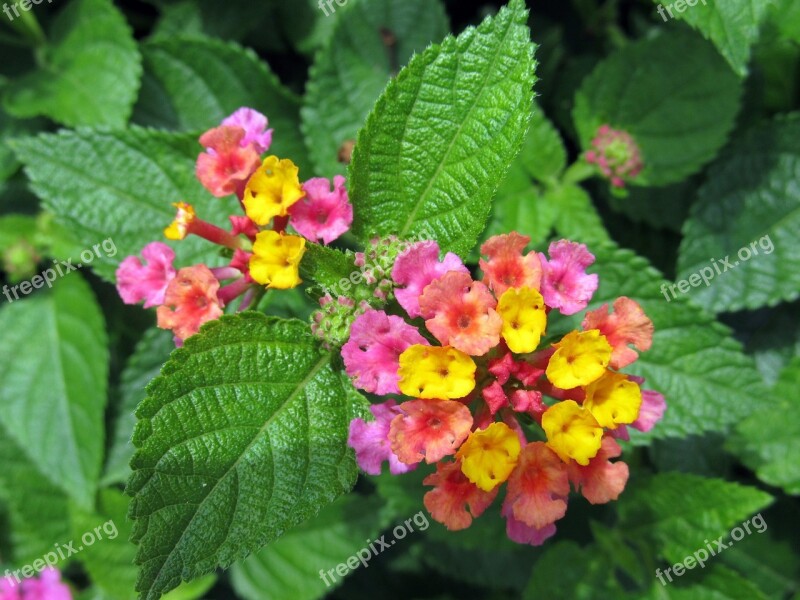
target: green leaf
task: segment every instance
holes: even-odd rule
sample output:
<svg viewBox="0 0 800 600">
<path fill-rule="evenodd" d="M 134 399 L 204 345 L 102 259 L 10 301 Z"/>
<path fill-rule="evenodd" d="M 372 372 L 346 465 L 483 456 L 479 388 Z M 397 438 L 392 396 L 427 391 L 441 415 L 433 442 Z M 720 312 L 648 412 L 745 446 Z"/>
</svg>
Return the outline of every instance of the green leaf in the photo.
<svg viewBox="0 0 800 600">
<path fill-rule="evenodd" d="M 4 467 L 0 471 L 0 498 L 8 510 L 8 521 L 4 528 L 9 530 L 12 547 L 12 556 L 4 559 L 12 559 L 15 566 L 25 565 L 53 550 L 53 543 L 66 543 L 70 539 L 69 518 L 69 505 L 66 494 L 47 479 L 32 461 L 13 440 L 4 427 L 0 426 L 0 461 Z"/>
<path fill-rule="evenodd" d="M 367 542 L 376 538 L 380 530 L 388 524 L 379 516 L 380 502 L 375 497 L 367 498 L 352 495 L 341 498 L 325 508 L 314 518 L 288 532 L 282 537 L 240 563 L 234 565 L 231 572 L 232 583 L 238 595 L 247 600 L 316 600 L 323 597 L 342 583 L 342 578 L 334 572 L 337 565 L 349 561 L 357 565 L 356 570 L 364 567 L 352 557 L 365 547 L 371 555 Z M 334 569 L 333 577 L 326 573 L 324 581 L 319 572 Z"/>
<path fill-rule="evenodd" d="M 686 279 L 704 269 L 714 278 L 709 285 L 691 291 L 694 299 L 716 312 L 730 312 L 746 308 L 752 309 L 800 297 L 800 258 L 795 250 L 800 233 L 800 189 L 796 184 L 800 171 L 800 115 L 796 114 L 786 118 L 780 118 L 752 131 L 736 144 L 710 170 L 707 182 L 700 190 L 699 197 L 684 228 L 684 237 L 679 251 L 678 270 L 680 279 Z M 717 265 L 719 272 L 715 273 L 712 263 Z M 719 262 L 728 258 L 729 265 Z"/>
<path fill-rule="evenodd" d="M 551 210 L 556 216 L 554 225 L 559 235 L 565 238 L 579 241 L 591 246 L 601 245 L 611 241 L 603 223 L 589 195 L 582 187 L 572 184 L 564 184 L 555 187 L 547 191 L 541 201 L 552 206 Z"/>
<path fill-rule="evenodd" d="M 133 128 L 119 132 L 63 132 L 15 140 L 12 146 L 20 160 L 24 163 L 33 188 L 44 204 L 87 250 L 106 239 L 111 239 L 116 250 L 112 255 L 102 252 L 92 261 L 91 268 L 108 281 L 113 281 L 116 267 L 126 255 L 138 254 L 144 245 L 153 241 L 165 241 L 162 230 L 174 219 L 175 210 L 170 203 L 185 200 L 194 204 L 200 218 L 228 227 L 226 202 L 211 197 L 198 182 L 194 173 L 194 163 L 201 148 L 193 136 Z M 217 254 L 217 248 L 204 240 L 191 236 L 175 245 L 176 264 L 182 266 L 212 260 Z"/>
<path fill-rule="evenodd" d="M 111 598 L 115 600 L 135 600 L 136 594 L 134 588 L 137 572 L 133 562 L 137 549 L 129 541 L 132 525 L 125 517 L 131 500 L 115 489 L 105 489 L 100 492 L 96 511 L 74 511 L 72 519 L 72 539 L 76 541 L 75 549 L 82 548 L 76 556 L 82 562 L 94 585 Z M 92 535 L 94 542 L 87 544 Z"/>
<path fill-rule="evenodd" d="M 113 430 L 113 437 L 102 481 L 103 485 L 108 485 L 125 482 L 131 473 L 129 466 L 134 450 L 131 439 L 136 422 L 135 409 L 146 397 L 145 389 L 148 383 L 158 375 L 163 365 L 175 348 L 172 332 L 154 327 L 147 330 L 129 359 L 122 373 L 119 388 L 120 401 Z"/>
<path fill-rule="evenodd" d="M 692 585 L 680 585 L 679 580 L 671 584 L 663 575 L 665 583 L 656 582 L 645 596 L 641 596 L 647 600 L 767 600 L 767 596 L 749 579 L 723 566 L 715 565 L 709 571 L 699 582 Z"/>
<path fill-rule="evenodd" d="M 343 293 L 348 292 L 339 285 L 343 279 L 348 279 L 352 273 L 361 273 L 354 263 L 354 256 L 352 252 L 343 252 L 337 249 L 314 243 L 307 243 L 300 267 L 301 273 L 304 279 L 310 279 L 325 288 L 334 288 Z"/>
<path fill-rule="evenodd" d="M 71 127 L 82 125 L 122 128 L 128 120 L 137 94 L 141 72 L 141 59 L 131 30 L 122 15 L 109 0 L 77 0 L 68 4 L 53 22 L 49 43 L 45 49 L 44 62 L 37 70 L 10 83 L 4 90 L 3 103 L 9 114 L 19 117 L 47 116 L 58 122 Z"/>
<path fill-rule="evenodd" d="M 589 308 L 593 309 L 604 303 L 611 304 L 618 296 L 627 296 L 638 302 L 654 323 L 655 332 L 651 349 L 643 353 L 626 371 L 646 378 L 645 388 L 657 390 L 664 394 L 668 408 L 662 421 L 647 435 L 631 431 L 633 441 L 640 442 L 652 438 L 679 437 L 711 431 L 725 431 L 758 408 L 758 401 L 766 397 L 766 390 L 752 358 L 743 354 L 740 344 L 732 338 L 731 330 L 681 296 L 673 299 L 661 275 L 644 259 L 627 250 L 589 247 L 597 255 L 597 261 L 590 270 L 599 273 L 599 287 Z M 562 328 L 559 320 L 553 319 L 553 325 Z M 567 321 L 577 326 L 577 317 Z"/>
<path fill-rule="evenodd" d="M 663 185 L 679 181 L 696 172 L 717 153 L 727 140 L 739 107 L 740 81 L 710 44 L 691 31 L 677 30 L 627 45 L 599 64 L 585 80 L 576 97 L 573 116 L 583 148 L 588 149 L 599 127 L 604 124 L 629 132 L 640 147 L 644 164 L 643 172 L 632 182 L 638 185 Z M 675 57 L 691 57 L 691 60 L 680 60 Z"/>
<path fill-rule="evenodd" d="M 354 140 L 370 111 L 392 76 L 417 53 L 423 51 L 428 44 L 445 36 L 449 31 L 447 17 L 440 0 L 372 0 L 357 2 L 343 10 L 331 38 L 317 53 L 311 69 L 302 111 L 302 122 L 312 160 L 318 175 L 329 177 L 346 172 L 346 165 L 338 161 L 339 150 L 346 141 Z"/>
<path fill-rule="evenodd" d="M 671 563 L 679 562 L 698 549 L 706 548 L 706 540 L 711 540 L 712 547 L 716 547 L 713 541 L 721 537 L 724 544 L 731 543 L 730 534 L 731 530 L 747 521 L 753 536 L 758 534 L 756 524 L 749 524 L 749 517 L 768 506 L 773 500 L 770 495 L 755 488 L 721 480 L 680 473 L 664 473 L 639 481 L 631 482 L 619 501 L 618 508 L 620 516 L 619 526 L 632 541 L 655 548 L 659 556 Z"/>
<path fill-rule="evenodd" d="M 138 423 L 133 438 L 137 451 L 131 464 L 134 471 L 127 488 L 134 497 L 129 516 L 135 520 L 133 540 L 140 545 L 136 561 L 141 567 L 137 588 L 143 600 L 154 600 L 180 583 L 229 565 L 279 537 L 286 530 L 314 516 L 321 508 L 351 488 L 357 476 L 353 452 L 346 447 L 350 407 L 340 378 L 329 365 L 330 355 L 322 352 L 306 326 L 298 321 L 284 321 L 252 312 L 211 322 L 170 357 L 161 374 L 148 388 L 148 397 L 137 410 Z"/>
<path fill-rule="evenodd" d="M 526 23 L 527 13 L 522 0 L 512 0 L 508 6 L 476 28 L 469 27 L 457 38 L 450 37 L 413 58 L 387 88 L 359 134 L 350 169 L 351 193 L 356 216 L 352 230 L 363 242 L 376 235 L 391 233 L 405 239 L 429 229 L 444 251 L 466 254 L 473 246 L 484 227 L 492 196 L 522 143 L 530 114 L 534 76 L 533 48 Z"/>
<path fill-rule="evenodd" d="M 538 106 L 534 103 L 529 129 L 517 161 L 521 162 L 528 174 L 543 183 L 551 183 L 556 181 L 566 167 L 567 161 L 566 149 L 559 132 Z"/>
<path fill-rule="evenodd" d="M 773 386 L 778 380 L 782 371 L 795 356 L 800 356 L 800 323 L 796 317 L 800 308 L 800 301 L 787 304 L 782 304 L 774 308 L 746 314 L 748 318 L 737 323 L 737 331 L 744 339 L 746 353 L 753 355 L 757 366 L 767 384 Z M 745 316 L 740 313 L 737 317 Z"/>
<path fill-rule="evenodd" d="M 103 317 L 91 291 L 79 275 L 69 274 L 55 282 L 52 291 L 38 291 L 0 309 L 0 329 L 6 349 L 14 349 L 0 354 L 0 406 L 0 424 L 10 438 L 21 447 L 44 475 L 83 507 L 91 507 L 101 467 L 104 442 L 103 414 L 106 402 L 108 353 Z"/>
<path fill-rule="evenodd" d="M 142 48 L 146 75 L 151 75 L 149 91 L 158 94 L 162 102 L 165 98 L 179 121 L 174 126 L 180 130 L 201 131 L 218 125 L 223 119 L 242 106 L 253 108 L 266 115 L 273 131 L 273 142 L 269 152 L 292 160 L 305 171 L 308 164 L 305 147 L 299 128 L 299 99 L 283 87 L 277 77 L 255 53 L 234 43 L 201 37 L 174 36 L 167 39 L 159 38 L 148 41 Z"/>
<path fill-rule="evenodd" d="M 774 390 L 770 395 L 771 401 L 768 406 L 755 413 L 739 425 L 734 436 L 729 442 L 728 446 L 739 455 L 744 463 L 755 471 L 760 479 L 771 485 L 783 488 L 789 494 L 800 495 L 800 417 L 797 412 L 800 407 L 797 392 L 800 382 L 800 357 L 795 357 L 783 372 Z"/>
<path fill-rule="evenodd" d="M 600 598 L 621 598 L 624 592 L 616 580 L 607 555 L 591 545 L 582 548 L 572 541 L 559 541 L 550 543 L 543 555 L 534 565 L 533 574 L 523 595 L 523 600 L 536 600 L 543 598 L 558 600 L 594 600 Z"/>
<path fill-rule="evenodd" d="M 776 0 L 694 0 L 694 6 L 683 4 L 684 10 L 679 11 L 672 2 L 669 13 L 665 6 L 659 9 L 659 14 L 664 21 L 673 18 L 685 21 L 714 44 L 737 74 L 743 77 L 747 75 L 751 46 L 758 40 L 759 26 L 769 7 Z M 668 4 L 655 0 L 656 4 Z"/>
</svg>

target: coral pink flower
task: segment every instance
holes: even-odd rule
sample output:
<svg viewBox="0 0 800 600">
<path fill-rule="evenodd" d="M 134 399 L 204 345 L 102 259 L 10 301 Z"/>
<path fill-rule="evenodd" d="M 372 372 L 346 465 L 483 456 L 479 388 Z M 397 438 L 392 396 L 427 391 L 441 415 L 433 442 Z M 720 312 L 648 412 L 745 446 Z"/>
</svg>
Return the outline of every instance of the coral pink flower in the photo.
<svg viewBox="0 0 800 600">
<path fill-rule="evenodd" d="M 638 416 L 631 426 L 641 431 L 646 432 L 652 430 L 656 423 L 661 420 L 666 410 L 667 406 L 664 396 L 659 392 L 651 390 L 642 390 L 642 401 Z"/>
<path fill-rule="evenodd" d="M 594 262 L 595 258 L 588 250 L 585 245 L 566 240 L 550 243 L 549 250 L 550 260 L 542 254 L 540 255 L 543 268 L 543 273 L 541 291 L 547 306 L 559 309 L 562 314 L 571 315 L 583 310 L 591 299 L 598 286 L 598 276 L 594 274 L 586 274 L 585 269 Z"/>
<path fill-rule="evenodd" d="M 495 310 L 496 300 L 487 287 L 482 283 L 473 281 L 469 274 L 458 272 L 449 272 L 427 285 L 419 299 L 420 313 L 425 318 L 428 330 L 444 345 L 449 345 L 469 355 L 478 356 L 485 354 L 499 343 L 503 323 L 502 318 Z"/>
<path fill-rule="evenodd" d="M 217 197 L 222 197 L 235 193 L 241 197 L 248 180 L 261 164 L 260 155 L 251 144 L 242 148 L 241 144 L 246 134 L 245 130 L 237 126 L 224 125 L 208 131 L 201 136 L 199 141 L 208 150 L 199 155 L 196 164 L 196 176 L 206 189 Z"/>
<path fill-rule="evenodd" d="M 258 227 L 249 217 L 242 215 L 231 215 L 229 218 L 232 227 L 231 234 L 235 236 L 244 235 L 252 241 L 254 241 L 259 231 Z"/>
<path fill-rule="evenodd" d="M 548 539 L 556 533 L 556 525 L 551 523 L 540 529 L 527 525 L 514 517 L 511 505 L 504 503 L 501 511 L 501 515 L 506 518 L 506 531 L 509 538 L 516 543 L 525 544 L 533 546 L 541 546 Z"/>
<path fill-rule="evenodd" d="M 542 442 L 532 442 L 525 447 L 519 457 L 518 462 L 508 481 L 507 493 L 504 504 L 509 506 L 513 517 L 524 524 L 540 530 L 554 523 L 566 514 L 569 491 L 569 480 L 566 466 L 557 455 Z"/>
<path fill-rule="evenodd" d="M 395 290 L 395 296 L 400 305 L 406 310 L 410 317 L 415 318 L 420 316 L 419 297 L 427 285 L 450 271 L 469 272 L 459 257 L 452 253 L 447 253 L 440 263 L 439 258 L 439 245 L 433 241 L 422 241 L 414 244 L 407 250 L 399 255 L 392 270 L 392 278 L 399 288 Z"/>
<path fill-rule="evenodd" d="M 479 264 L 484 274 L 484 281 L 492 290 L 498 298 L 509 288 L 527 287 L 535 290 L 539 289 L 542 276 L 542 267 L 538 254 L 533 252 L 523 255 L 524 249 L 531 239 L 514 231 L 509 234 L 497 235 L 490 238 L 480 247 L 481 254 L 488 256 L 488 260 L 480 259 Z"/>
<path fill-rule="evenodd" d="M 347 192 L 344 187 L 345 177 L 338 175 L 333 178 L 333 191 L 331 191 L 329 180 L 324 178 L 313 178 L 303 183 L 302 188 L 307 196 L 289 207 L 290 224 L 302 235 L 313 242 L 321 239 L 326 246 L 339 237 L 349 229 L 353 219 L 353 208 L 349 201 Z"/>
<path fill-rule="evenodd" d="M 162 304 L 168 284 L 175 277 L 176 271 L 173 265 L 175 254 L 173 250 L 165 244 L 160 242 L 153 242 L 148 244 L 142 249 L 141 254 L 144 264 L 137 256 L 129 256 L 122 261 L 116 271 L 117 289 L 120 296 L 126 304 L 136 304 L 144 299 L 144 308 L 148 308 Z"/>
<path fill-rule="evenodd" d="M 367 422 L 359 418 L 353 419 L 350 424 L 348 443 L 355 451 L 359 467 L 368 474 L 377 476 L 381 474 L 382 463 L 388 460 L 391 473 L 395 475 L 405 473 L 414 469 L 417 465 L 410 465 L 400 462 L 396 455 L 392 452 L 388 438 L 390 425 L 393 418 L 401 413 L 394 400 L 389 400 L 381 404 L 371 405 L 370 410 L 376 420 Z"/>
<path fill-rule="evenodd" d="M 591 459 L 587 466 L 581 466 L 573 461 L 569 465 L 569 477 L 576 490 L 580 489 L 583 496 L 592 504 L 602 504 L 617 499 L 624 489 L 629 476 L 629 470 L 628 465 L 622 462 L 611 463 L 610 458 L 615 458 L 621 456 L 621 447 L 611 436 L 605 436 L 598 454 Z"/>
<path fill-rule="evenodd" d="M 613 302 L 614 314 L 609 314 L 607 303 L 595 310 L 587 312 L 582 325 L 584 330 L 597 329 L 604 335 L 613 348 L 610 365 L 614 369 L 621 369 L 633 363 L 638 357 L 638 353 L 627 345 L 631 344 L 640 351 L 647 351 L 651 347 L 654 328 L 652 321 L 648 318 L 638 303 L 628 297 L 621 297 Z"/>
<path fill-rule="evenodd" d="M 244 130 L 244 135 L 239 143 L 241 147 L 246 147 L 252 144 L 255 150 L 258 154 L 262 154 L 268 150 L 271 144 L 273 129 L 267 129 L 268 123 L 267 117 L 252 108 L 241 107 L 221 122 L 222 126 L 237 126 Z"/>
<path fill-rule="evenodd" d="M 343 346 L 341 351 L 347 374 L 354 378 L 354 385 L 368 392 L 380 395 L 391 394 L 399 394 L 398 382 L 399 356 L 409 347 L 416 344 L 429 345 L 426 339 L 412 326 L 406 323 L 400 316 L 388 315 L 382 311 L 369 309 L 355 319 L 351 326 L 349 339 Z"/>
<path fill-rule="evenodd" d="M 403 414 L 396 416 L 391 424 L 389 436 L 392 450 L 404 464 L 416 464 L 424 458 L 428 464 L 437 462 L 446 456 L 454 454 L 462 443 L 468 436 L 473 423 L 472 415 L 465 405 L 457 401 L 418 399 L 405 402 L 399 406 Z"/>
<path fill-rule="evenodd" d="M 445 525 L 447 529 L 453 531 L 465 529 L 471 525 L 473 519 L 478 517 L 491 505 L 499 490 L 499 486 L 489 492 L 485 492 L 469 481 L 462 471 L 460 461 L 437 463 L 436 472 L 426 477 L 423 481 L 424 485 L 434 486 L 434 489 L 426 493 L 424 497 L 424 505 L 435 520 Z"/>
<path fill-rule="evenodd" d="M 180 269 L 167 287 L 164 304 L 157 309 L 158 328 L 171 329 L 178 339 L 183 340 L 195 334 L 205 322 L 219 318 L 223 313 L 217 294 L 220 287 L 219 282 L 207 266 L 200 264 Z"/>
</svg>

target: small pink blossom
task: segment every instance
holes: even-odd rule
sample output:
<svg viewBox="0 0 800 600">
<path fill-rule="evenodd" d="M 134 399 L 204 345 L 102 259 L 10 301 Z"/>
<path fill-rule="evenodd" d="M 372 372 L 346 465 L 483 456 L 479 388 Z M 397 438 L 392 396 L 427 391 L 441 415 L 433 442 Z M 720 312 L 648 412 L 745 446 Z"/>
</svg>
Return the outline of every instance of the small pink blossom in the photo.
<svg viewBox="0 0 800 600">
<path fill-rule="evenodd" d="M 242 197 L 246 184 L 261 163 L 259 154 L 252 145 L 241 146 L 245 133 L 244 129 L 238 126 L 221 125 L 204 133 L 198 140 L 207 150 L 198 156 L 195 169 L 196 176 L 203 186 L 215 197 L 224 197 L 234 193 Z"/>
<path fill-rule="evenodd" d="M 665 397 L 659 392 L 651 390 L 642 390 L 642 401 L 638 417 L 631 425 L 633 427 L 643 432 L 648 432 L 662 419 L 667 407 Z"/>
<path fill-rule="evenodd" d="M 144 299 L 144 308 L 148 308 L 162 304 L 168 284 L 176 276 L 176 270 L 173 265 L 175 254 L 173 250 L 165 244 L 160 242 L 153 242 L 148 244 L 142 249 L 141 254 L 144 264 L 137 256 L 129 256 L 122 261 L 116 271 L 117 289 L 120 296 L 126 304 L 137 304 Z"/>
<path fill-rule="evenodd" d="M 268 123 L 267 117 L 252 108 L 241 107 L 221 122 L 222 126 L 236 126 L 240 127 L 244 130 L 245 134 L 240 142 L 240 146 L 244 148 L 251 144 L 260 155 L 268 150 L 271 144 L 273 129 L 267 129 Z"/>
<path fill-rule="evenodd" d="M 61 576 L 59 571 L 51 567 L 46 567 L 38 578 L 33 577 L 25 579 L 18 583 L 15 578 L 11 577 L 0 579 L 0 600 L 72 600 L 72 593 L 69 587 L 61 581 Z"/>
<path fill-rule="evenodd" d="M 353 419 L 350 424 L 348 443 L 355 451 L 359 467 L 368 474 L 377 476 L 381 474 L 383 461 L 389 461 L 390 472 L 395 475 L 405 473 L 416 468 L 416 464 L 411 465 L 400 462 L 396 455 L 392 452 L 388 436 L 391 422 L 394 417 L 402 413 L 393 399 L 381 404 L 371 405 L 370 410 L 376 420 L 367 422 L 359 418 Z"/>
<path fill-rule="evenodd" d="M 429 345 L 426 339 L 412 326 L 406 323 L 401 317 L 388 315 L 382 311 L 370 309 L 357 317 L 351 326 L 349 339 L 342 348 L 342 354 L 347 374 L 355 378 L 354 385 L 366 391 L 380 395 L 399 393 L 398 383 L 399 355 L 411 345 L 420 344 Z"/>
<path fill-rule="evenodd" d="M 294 204 L 289 208 L 290 224 L 302 235 L 311 241 L 321 240 L 327 245 L 349 230 L 353 219 L 353 208 L 349 201 L 348 195 L 344 186 L 345 178 L 337 174 L 333 180 L 333 192 L 330 188 L 330 181 L 325 178 L 313 178 L 303 183 L 302 188 L 306 196 Z"/>
<path fill-rule="evenodd" d="M 517 543 L 535 546 L 541 546 L 548 539 L 556 534 L 556 527 L 554 523 L 547 524 L 542 529 L 527 525 L 514 517 L 512 505 L 504 503 L 501 511 L 501 515 L 506 518 L 506 531 L 508 538 Z"/>
<path fill-rule="evenodd" d="M 580 489 L 583 496 L 592 504 L 603 504 L 617 499 L 624 489 L 629 477 L 629 470 L 628 465 L 621 461 L 612 463 L 609 459 L 619 457 L 622 451 L 620 446 L 612 437 L 606 436 L 602 441 L 602 445 L 596 456 L 592 458 L 586 466 L 581 466 L 572 460 L 568 466 L 569 478 L 576 490 Z"/>
<path fill-rule="evenodd" d="M 559 309 L 562 314 L 571 315 L 583 310 L 587 306 L 598 286 L 598 274 L 587 274 L 585 269 L 595 261 L 595 257 L 590 253 L 585 245 L 565 240 L 550 243 L 549 250 L 550 260 L 544 254 L 540 254 L 543 272 L 541 292 L 547 306 Z"/>
<path fill-rule="evenodd" d="M 457 271 L 463 273 L 469 273 L 460 258 L 454 253 L 447 253 L 442 261 L 439 261 L 439 245 L 433 241 L 422 241 L 414 244 L 407 250 L 399 255 L 392 270 L 392 278 L 399 288 L 395 290 L 395 296 L 398 302 L 406 311 L 410 317 L 415 318 L 421 316 L 419 301 L 420 296 L 427 285 L 450 271 Z"/>
</svg>

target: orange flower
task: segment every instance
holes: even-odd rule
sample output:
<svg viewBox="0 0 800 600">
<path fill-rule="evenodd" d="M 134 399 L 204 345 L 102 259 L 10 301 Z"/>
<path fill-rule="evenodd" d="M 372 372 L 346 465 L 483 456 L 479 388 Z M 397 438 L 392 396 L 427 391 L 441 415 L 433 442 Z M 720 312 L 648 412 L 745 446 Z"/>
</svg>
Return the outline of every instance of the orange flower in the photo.
<svg viewBox="0 0 800 600">
<path fill-rule="evenodd" d="M 157 323 L 160 328 L 172 330 L 175 336 L 182 340 L 194 335 L 205 322 L 219 318 L 223 313 L 217 294 L 220 284 L 208 267 L 202 264 L 180 269 L 166 288 L 164 304 L 157 309 Z"/>
<path fill-rule="evenodd" d="M 542 267 L 540 259 L 536 252 L 529 252 L 526 256 L 522 253 L 531 239 L 516 232 L 512 232 L 508 234 L 492 236 L 481 247 L 481 254 L 487 256 L 488 260 L 481 259 L 479 263 L 484 275 L 483 281 L 490 287 L 495 294 L 499 297 L 509 288 L 527 287 L 536 290 L 540 289 L 542 274 Z"/>
</svg>

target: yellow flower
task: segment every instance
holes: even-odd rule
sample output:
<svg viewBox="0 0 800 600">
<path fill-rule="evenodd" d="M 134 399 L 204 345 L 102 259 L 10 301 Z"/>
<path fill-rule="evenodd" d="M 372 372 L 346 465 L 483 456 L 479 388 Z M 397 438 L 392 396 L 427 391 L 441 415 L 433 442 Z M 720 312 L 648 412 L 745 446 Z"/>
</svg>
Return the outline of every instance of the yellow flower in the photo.
<svg viewBox="0 0 800 600">
<path fill-rule="evenodd" d="M 583 406 L 590 411 L 601 426 L 614 429 L 620 424 L 627 424 L 632 423 L 637 419 L 642 400 L 641 390 L 638 384 L 630 380 L 623 374 L 608 370 L 601 378 L 586 387 L 586 399 Z"/>
<path fill-rule="evenodd" d="M 591 458 L 597 455 L 602 443 L 603 430 L 592 414 L 572 400 L 565 400 L 557 403 L 549 408 L 542 416 L 542 426 L 547 436 L 547 445 L 565 462 L 574 459 L 578 464 L 586 466 Z"/>
<path fill-rule="evenodd" d="M 172 205 L 177 208 L 177 213 L 175 218 L 171 224 L 164 230 L 164 234 L 167 239 L 174 240 L 182 240 L 188 235 L 188 227 L 195 218 L 196 214 L 192 205 L 184 202 L 179 202 Z"/>
<path fill-rule="evenodd" d="M 606 338 L 597 330 L 590 330 L 585 332 L 573 331 L 566 335 L 559 343 L 553 344 L 557 349 L 549 361 L 546 371 L 547 378 L 554 385 L 562 389 L 570 389 L 580 386 L 585 386 L 596 380 L 603 375 L 609 363 L 612 352 L 612 347 Z"/>
<path fill-rule="evenodd" d="M 306 240 L 302 237 L 282 234 L 271 230 L 266 230 L 258 233 L 253 246 L 253 254 L 249 262 L 250 274 L 254 280 L 270 288 L 287 289 L 295 287 L 301 283 L 299 275 L 299 265 L 305 250 Z"/>
<path fill-rule="evenodd" d="M 476 365 L 470 356 L 450 346 L 438 347 L 416 344 L 407 348 L 399 357 L 399 388 L 403 394 L 417 398 L 434 399 L 452 399 L 461 398 L 469 394 L 475 388 L 475 379 Z"/>
<path fill-rule="evenodd" d="M 483 430 L 474 431 L 461 446 L 456 454 L 456 458 L 462 460 L 461 469 L 464 475 L 479 488 L 487 492 L 491 491 L 498 485 L 507 480 L 517 463 L 521 450 L 521 445 L 517 434 L 505 423 L 495 422 Z"/>
<path fill-rule="evenodd" d="M 515 353 L 526 353 L 533 352 L 538 346 L 546 327 L 547 321 L 543 297 L 537 290 L 527 287 L 507 289 L 500 298 L 497 307 L 497 312 L 501 315 L 503 322 L 501 333 L 511 351 Z"/>
<path fill-rule="evenodd" d="M 298 168 L 290 159 L 280 159 L 276 156 L 269 156 L 264 159 L 261 167 L 253 174 L 246 185 L 243 200 L 247 216 L 259 225 L 267 225 L 271 219 L 277 216 L 286 216 L 288 208 L 306 195 L 301 187 L 298 177 Z"/>
</svg>

